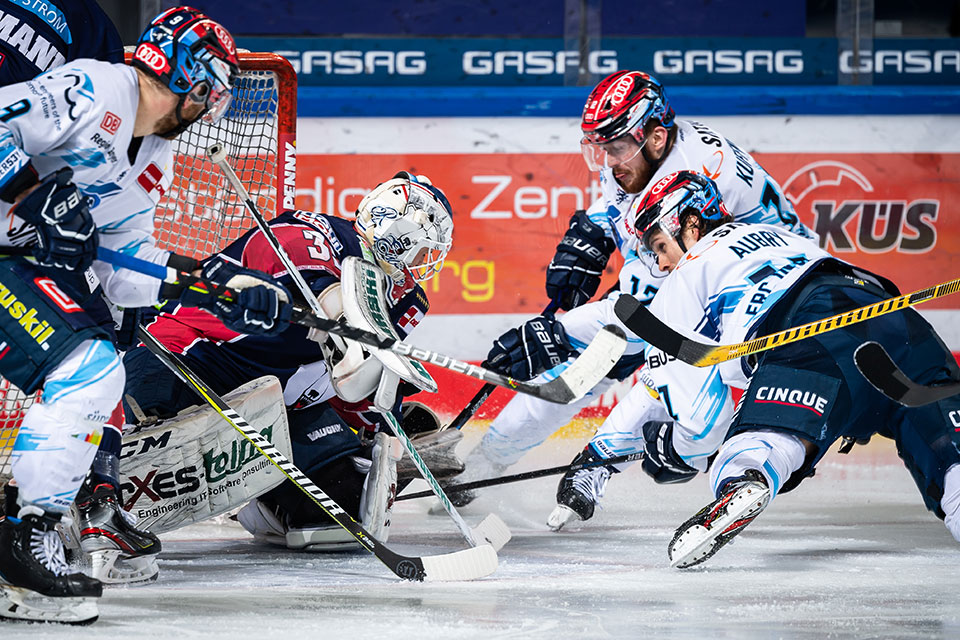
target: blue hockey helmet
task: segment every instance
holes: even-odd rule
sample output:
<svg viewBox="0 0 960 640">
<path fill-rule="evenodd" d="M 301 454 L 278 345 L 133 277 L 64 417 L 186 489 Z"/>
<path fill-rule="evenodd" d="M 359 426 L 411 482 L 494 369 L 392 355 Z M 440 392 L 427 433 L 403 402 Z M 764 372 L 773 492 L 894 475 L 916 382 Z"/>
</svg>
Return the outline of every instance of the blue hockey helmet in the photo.
<svg viewBox="0 0 960 640">
<path fill-rule="evenodd" d="M 231 102 L 233 85 L 239 69 L 236 46 L 230 33 L 221 25 L 199 11 L 190 7 L 175 7 L 163 12 L 153 19 L 139 39 L 132 60 L 134 66 L 157 80 L 180 98 L 177 109 L 177 117 L 180 125 L 175 132 L 168 132 L 171 136 L 180 133 L 201 116 L 208 122 L 216 122 L 227 110 Z M 181 113 L 184 102 L 188 97 L 191 101 L 205 105 L 201 115 L 190 121 L 183 120 Z"/>
</svg>

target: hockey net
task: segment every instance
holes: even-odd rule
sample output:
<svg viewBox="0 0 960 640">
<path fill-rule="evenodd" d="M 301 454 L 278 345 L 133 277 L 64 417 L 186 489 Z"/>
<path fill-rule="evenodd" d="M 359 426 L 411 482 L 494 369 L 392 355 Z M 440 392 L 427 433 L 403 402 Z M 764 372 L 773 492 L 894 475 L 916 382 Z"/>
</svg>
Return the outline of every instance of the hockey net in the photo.
<svg viewBox="0 0 960 640">
<path fill-rule="evenodd" d="M 269 218 L 282 210 L 294 208 L 295 187 L 296 75 L 289 62 L 276 54 L 240 52 L 241 73 L 233 90 L 234 97 L 228 113 L 216 124 L 197 123 L 175 140 L 173 182 L 162 197 L 154 216 L 158 246 L 200 259 L 215 253 L 255 224 L 216 166 L 206 158 L 204 151 L 213 141 L 225 145 L 232 165 L 262 213 Z M 10 476 L 10 455 L 23 416 L 39 395 L 28 396 L 0 377 L 0 484 Z"/>
</svg>

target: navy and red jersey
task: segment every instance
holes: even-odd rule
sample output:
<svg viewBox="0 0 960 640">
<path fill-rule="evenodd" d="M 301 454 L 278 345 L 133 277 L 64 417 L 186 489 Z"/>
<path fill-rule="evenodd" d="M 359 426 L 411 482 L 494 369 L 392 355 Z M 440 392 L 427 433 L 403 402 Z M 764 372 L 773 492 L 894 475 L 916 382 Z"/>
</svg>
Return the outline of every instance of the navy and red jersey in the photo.
<svg viewBox="0 0 960 640">
<path fill-rule="evenodd" d="M 113 63 L 123 63 L 123 45 L 117 29 L 95 0 L 0 0 L 0 86 L 26 81 L 66 62 L 82 58 L 91 58 Z"/>
<path fill-rule="evenodd" d="M 307 338 L 307 328 L 293 324 L 279 336 L 269 337 L 239 334 L 230 330 L 212 314 L 199 308 L 182 307 L 172 302 L 148 327 L 149 332 L 174 352 L 187 358 L 188 364 L 206 377 L 232 389 L 263 375 L 276 375 L 284 385 L 300 366 L 323 360 L 320 345 Z M 300 211 L 288 211 L 267 223 L 308 285 L 317 294 L 340 280 L 341 262 L 347 256 L 362 257 L 359 237 L 350 221 L 324 214 Z M 272 274 L 297 298 L 297 289 L 285 268 L 262 233 L 255 229 L 248 232 L 224 249 L 220 255 L 245 267 Z M 403 285 L 395 286 L 389 294 L 390 316 L 399 336 L 405 337 L 419 322 L 429 308 L 425 291 L 408 277 Z M 366 405 L 352 407 L 341 403 L 337 407 L 351 412 L 366 411 Z M 349 420 L 353 425 L 366 426 L 367 420 Z"/>
</svg>

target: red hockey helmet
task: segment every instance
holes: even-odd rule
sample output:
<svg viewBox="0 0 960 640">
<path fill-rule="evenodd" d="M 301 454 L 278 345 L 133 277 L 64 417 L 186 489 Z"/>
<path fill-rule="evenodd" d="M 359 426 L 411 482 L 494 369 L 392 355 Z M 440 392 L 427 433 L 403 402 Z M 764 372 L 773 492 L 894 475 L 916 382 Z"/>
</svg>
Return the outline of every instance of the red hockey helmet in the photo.
<svg viewBox="0 0 960 640">
<path fill-rule="evenodd" d="M 674 238 L 679 239 L 682 229 L 682 224 L 686 216 L 692 214 L 704 221 L 721 222 L 730 217 L 715 183 L 708 176 L 692 171 L 679 171 L 662 178 L 641 198 L 636 200 L 630 208 L 628 222 L 634 225 L 645 249 L 651 252 L 650 241 L 656 231 L 662 231 Z"/>
<path fill-rule="evenodd" d="M 583 110 L 581 128 L 583 135 L 581 147 L 587 165 L 593 171 L 629 161 L 639 153 L 645 141 L 644 127 L 652 118 L 665 127 L 673 126 L 674 113 L 666 99 L 662 85 L 653 76 L 639 71 L 618 71 L 601 81 L 590 93 Z"/>
</svg>

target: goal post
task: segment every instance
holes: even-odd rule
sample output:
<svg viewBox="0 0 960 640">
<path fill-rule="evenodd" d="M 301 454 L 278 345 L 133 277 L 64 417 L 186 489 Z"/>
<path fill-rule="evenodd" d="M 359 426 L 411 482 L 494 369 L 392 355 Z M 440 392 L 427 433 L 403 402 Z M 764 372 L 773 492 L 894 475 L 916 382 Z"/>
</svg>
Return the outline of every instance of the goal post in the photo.
<svg viewBox="0 0 960 640">
<path fill-rule="evenodd" d="M 297 85 L 296 74 L 291 64 L 283 57 L 273 53 L 239 52 L 241 71 L 235 83 L 232 102 L 226 114 L 215 124 L 197 122 L 173 142 L 174 162 L 172 183 L 161 198 L 155 213 L 155 233 L 159 247 L 197 258 L 206 257 L 218 251 L 256 225 L 217 168 L 205 155 L 204 150 L 210 143 L 219 142 L 227 149 L 229 160 L 265 217 L 272 218 L 283 210 L 295 208 Z M 27 395 L 0 377 L 0 484 L 10 475 L 9 458 L 23 416 L 37 397 Z"/>
</svg>

